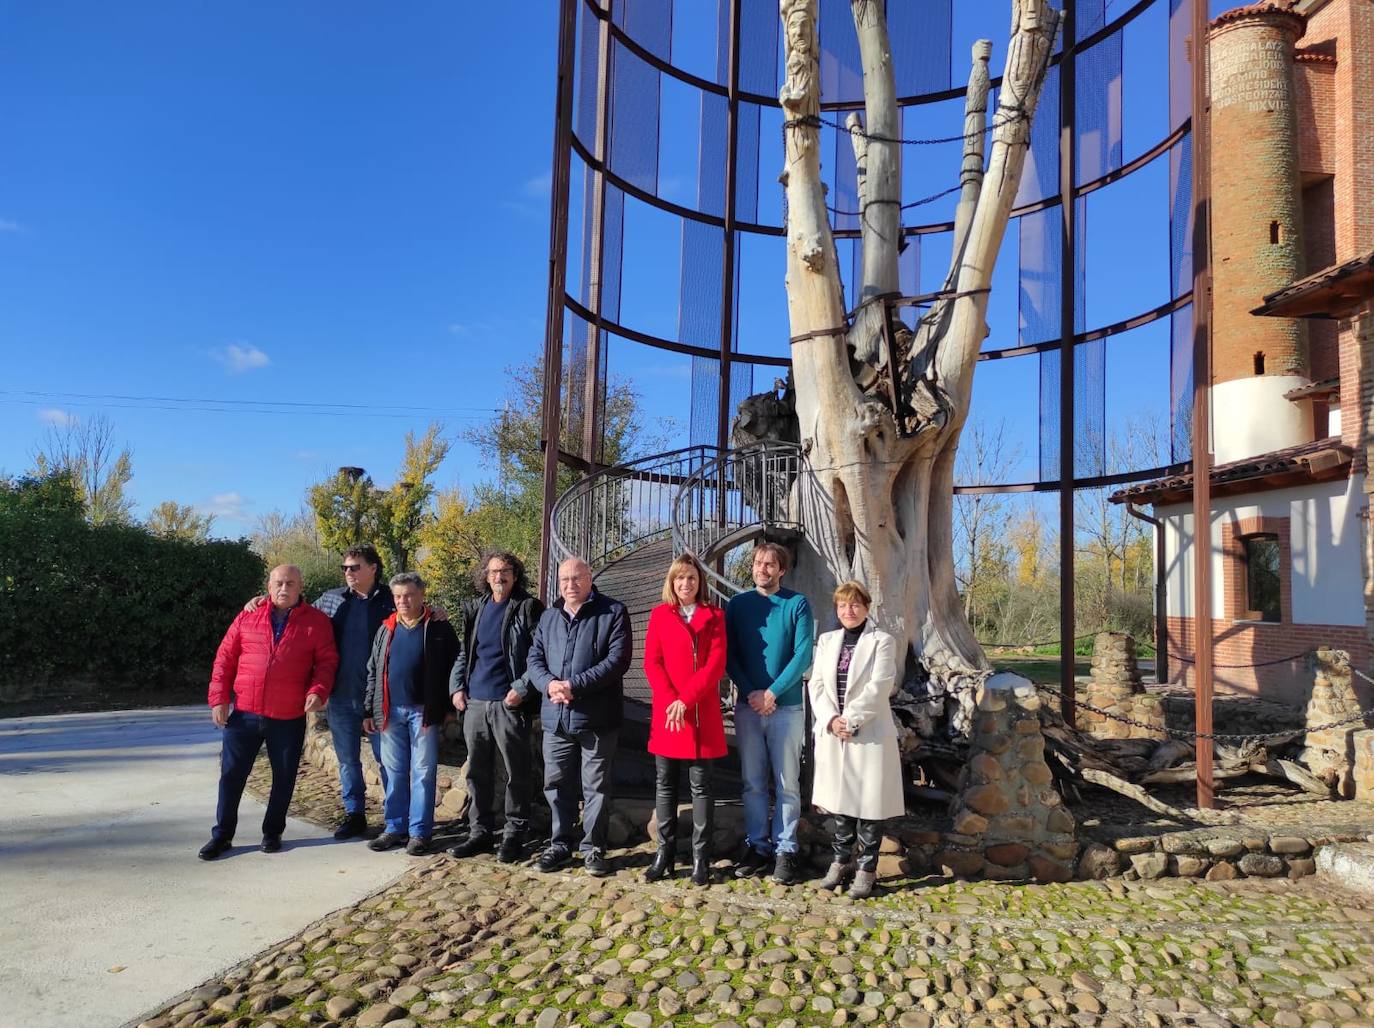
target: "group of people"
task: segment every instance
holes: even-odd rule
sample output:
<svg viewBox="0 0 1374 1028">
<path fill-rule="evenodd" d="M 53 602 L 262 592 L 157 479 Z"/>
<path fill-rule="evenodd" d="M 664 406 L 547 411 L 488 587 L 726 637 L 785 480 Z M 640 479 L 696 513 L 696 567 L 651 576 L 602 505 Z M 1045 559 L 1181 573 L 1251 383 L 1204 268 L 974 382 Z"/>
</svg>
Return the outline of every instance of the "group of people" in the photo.
<svg viewBox="0 0 1374 1028">
<path fill-rule="evenodd" d="M 587 562 L 569 558 L 558 567 L 558 599 L 548 610 L 528 589 L 523 563 L 510 552 L 489 553 L 474 572 L 480 596 L 463 604 L 457 631 L 445 611 L 426 602 L 425 582 L 413 571 L 397 574 L 383 587 L 382 561 L 373 547 L 360 544 L 343 555 L 345 585 L 305 604 L 299 568 L 274 567 L 265 596 L 253 598 L 233 622 L 217 652 L 209 692 L 212 717 L 224 732 L 216 825 L 200 857 L 213 860 L 232 848 L 240 797 L 257 754 L 265 744 L 273 774 L 260 848 L 278 851 L 305 738 L 306 715 L 327 705 L 345 815 L 334 836 L 345 840 L 367 833 L 361 745 L 366 734 L 382 770 L 384 826 L 368 847 L 421 855 L 431 850 L 440 731 L 447 718 L 461 716 L 467 752 L 468 834 L 448 852 L 461 859 L 492 851 L 506 864 L 524 856 L 530 821 L 535 710 L 542 728 L 543 788 L 551 813 L 550 837 L 536 861 L 540 871 L 557 871 L 579 856 L 590 875 L 611 874 L 607 851 L 613 766 L 623 714 L 623 679 L 632 661 L 632 628 L 624 605 L 596 591 Z M 727 752 L 719 684 L 727 673 L 738 694 L 734 723 L 743 779 L 744 847 L 732 873 L 741 878 L 768 873 L 781 885 L 797 882 L 806 693 L 813 713 L 815 768 L 812 802 L 830 816 L 834 858 L 821 885 L 867 897 L 874 886 L 883 821 L 903 812 L 900 764 L 889 700 L 898 683 L 894 641 L 869 620 L 871 597 L 859 582 L 846 582 L 833 593 L 839 628 L 817 638 L 807 598 L 781 585 L 790 563 L 786 548 L 764 541 L 752 552 L 753 589 L 733 597 L 723 609 L 710 603 L 705 569 L 688 553 L 672 561 L 645 634 L 644 668 L 653 696 L 648 750 L 655 756 L 656 856 L 644 875 L 655 882 L 676 871 L 679 782 L 686 769 L 692 808 L 692 882 L 711 881 L 714 810 L 713 763 Z M 505 780 L 500 833 L 497 824 L 498 760 Z"/>
</svg>

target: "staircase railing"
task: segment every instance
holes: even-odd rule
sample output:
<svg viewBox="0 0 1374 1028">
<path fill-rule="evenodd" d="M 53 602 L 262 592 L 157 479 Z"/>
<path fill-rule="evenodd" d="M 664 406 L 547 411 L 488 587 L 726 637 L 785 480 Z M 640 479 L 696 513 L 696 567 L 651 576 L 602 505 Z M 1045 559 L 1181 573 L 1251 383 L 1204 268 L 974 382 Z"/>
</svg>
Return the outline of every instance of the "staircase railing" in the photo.
<svg viewBox="0 0 1374 1028">
<path fill-rule="evenodd" d="M 551 517 L 550 553 L 553 566 L 573 556 L 587 560 L 594 573 L 648 543 L 673 536 L 673 518 L 679 493 L 697 471 L 713 461 L 718 451 L 715 446 L 696 445 L 638 459 L 599 470 L 573 485 L 556 500 Z M 550 574 L 546 599 L 550 602 L 557 597 L 556 575 Z"/>
<path fill-rule="evenodd" d="M 675 550 L 696 554 L 706 568 L 709 588 L 719 602 L 724 602 L 743 589 L 711 566 L 725 550 L 763 534 L 767 529 L 801 531 L 800 512 L 792 510 L 791 488 L 801 470 L 802 454 L 796 443 L 764 442 L 718 453 L 689 476 L 677 491 L 672 513 L 672 531 Z"/>
</svg>

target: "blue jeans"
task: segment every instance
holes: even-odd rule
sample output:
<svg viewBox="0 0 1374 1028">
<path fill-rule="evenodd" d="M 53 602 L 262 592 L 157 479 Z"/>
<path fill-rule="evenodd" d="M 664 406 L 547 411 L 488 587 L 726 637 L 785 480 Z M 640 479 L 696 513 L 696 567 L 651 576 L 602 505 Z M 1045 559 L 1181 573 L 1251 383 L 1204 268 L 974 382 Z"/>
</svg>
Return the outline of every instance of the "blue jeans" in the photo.
<svg viewBox="0 0 1374 1028">
<path fill-rule="evenodd" d="M 337 691 L 331 696 L 327 709 L 328 721 L 334 750 L 338 763 L 341 795 L 346 814 L 365 814 L 365 784 L 360 756 L 362 721 L 365 715 L 361 696 L 342 695 Z M 381 733 L 373 733 L 370 738 L 373 753 L 380 767 L 384 794 L 388 777 L 386 769 L 381 760 Z"/>
<path fill-rule="evenodd" d="M 742 795 L 747 845 L 763 854 L 796 853 L 798 849 L 797 831 L 801 812 L 800 768 L 803 749 L 805 716 L 803 705 L 778 706 L 771 715 L 760 716 L 745 702 L 740 702 L 735 709 L 735 726 L 743 780 Z M 776 795 L 771 832 L 769 828 L 769 794 L 770 784 Z"/>
<path fill-rule="evenodd" d="M 423 707 L 393 705 L 389 712 L 387 727 L 381 734 L 381 760 L 387 772 L 384 803 L 385 831 L 391 834 L 429 840 L 434 823 L 439 726 L 423 727 Z"/>
<path fill-rule="evenodd" d="M 239 803 L 250 772 L 261 748 L 266 745 L 272 776 L 267 809 L 262 822 L 263 836 L 280 836 L 284 831 L 289 804 L 293 794 L 305 737 L 306 717 L 282 720 L 235 710 L 230 714 L 223 736 L 216 822 L 211 836 L 216 839 L 231 843 L 237 828 Z"/>
</svg>

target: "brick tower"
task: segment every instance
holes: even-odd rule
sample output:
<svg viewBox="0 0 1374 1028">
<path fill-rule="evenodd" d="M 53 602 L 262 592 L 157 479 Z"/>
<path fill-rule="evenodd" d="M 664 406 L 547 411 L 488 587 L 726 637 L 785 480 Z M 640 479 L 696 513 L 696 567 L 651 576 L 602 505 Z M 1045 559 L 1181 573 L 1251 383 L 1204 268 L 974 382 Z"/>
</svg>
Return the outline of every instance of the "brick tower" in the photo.
<svg viewBox="0 0 1374 1028">
<path fill-rule="evenodd" d="M 1209 37 L 1212 142 L 1213 354 L 1214 459 L 1221 464 L 1313 441 L 1311 402 L 1285 399 L 1285 393 L 1310 383 L 1305 326 L 1294 319 L 1256 318 L 1249 313 L 1259 298 L 1289 285 L 1304 274 L 1298 137 L 1294 99 L 1294 47 L 1306 24 L 1288 1 L 1271 0 L 1227 11 L 1213 21 Z"/>
</svg>

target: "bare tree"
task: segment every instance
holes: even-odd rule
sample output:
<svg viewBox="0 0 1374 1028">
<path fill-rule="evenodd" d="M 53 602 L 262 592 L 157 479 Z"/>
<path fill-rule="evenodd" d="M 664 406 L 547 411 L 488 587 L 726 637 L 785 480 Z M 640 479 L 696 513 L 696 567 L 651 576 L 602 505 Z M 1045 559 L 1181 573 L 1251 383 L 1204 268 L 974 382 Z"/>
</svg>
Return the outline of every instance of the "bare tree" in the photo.
<svg viewBox="0 0 1374 1028">
<path fill-rule="evenodd" d="M 1010 528 L 1015 511 L 1012 499 L 1007 493 L 959 493 L 954 500 L 954 541 L 959 558 L 955 562 L 956 580 L 963 596 L 965 616 L 972 627 L 987 621 L 983 595 L 989 584 L 1007 584 L 1012 572 L 1009 558 L 1013 552 Z M 993 423 L 974 421 L 956 460 L 957 479 L 963 486 L 986 486 L 1006 482 L 1021 456 L 1019 444 L 1010 438 L 1005 418 Z"/>
<path fill-rule="evenodd" d="M 60 426 L 51 426 L 34 451 L 35 465 L 39 476 L 61 471 L 69 473 L 79 489 L 87 520 L 94 524 L 126 524 L 130 522 L 133 502 L 125 496 L 125 488 L 133 476 L 131 452 L 127 446 L 117 447 L 113 422 L 106 415 L 100 414 L 88 419 L 73 419 Z"/>
<path fill-rule="evenodd" d="M 886 345 L 898 331 L 880 297 L 897 290 L 901 197 L 900 121 L 884 0 L 850 0 L 863 64 L 864 118 L 849 121 L 857 158 L 863 256 L 858 312 L 849 322 L 820 173 L 817 0 L 781 0 L 785 45 L 785 80 L 780 96 L 785 116 L 785 166 L 781 177 L 787 198 L 787 286 L 800 439 L 809 466 L 796 485 L 805 532 L 796 578 L 817 595 L 836 579 L 859 577 L 871 588 L 878 617 L 906 655 L 908 681 L 929 676 L 933 687 L 956 690 L 966 716 L 971 688 L 989 667 L 964 615 L 954 570 L 953 489 L 956 448 L 969 410 L 974 366 L 984 337 L 993 267 L 1021 178 L 1034 114 L 1060 17 L 1044 0 L 1013 0 L 1010 37 L 985 166 L 990 42 L 975 43 L 965 109 L 964 142 L 951 261 L 943 289 L 914 332 Z"/>
<path fill-rule="evenodd" d="M 1148 592 L 1153 570 L 1153 554 L 1146 524 L 1131 515 L 1125 504 L 1115 504 L 1109 501 L 1110 488 L 1079 490 L 1075 495 L 1075 553 L 1084 588 L 1080 590 L 1080 616 L 1086 619 L 1081 627 L 1086 630 L 1111 627 L 1139 630 L 1141 626 L 1123 624 L 1113 615 L 1119 601 L 1133 593 Z M 1106 443 L 1109 469 L 1131 469 L 1161 466 L 1166 445 L 1163 423 L 1157 413 L 1141 412 L 1127 418 L 1109 433 Z"/>
</svg>

